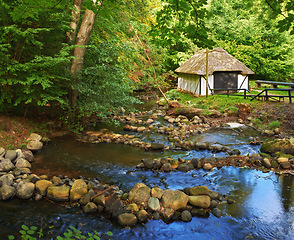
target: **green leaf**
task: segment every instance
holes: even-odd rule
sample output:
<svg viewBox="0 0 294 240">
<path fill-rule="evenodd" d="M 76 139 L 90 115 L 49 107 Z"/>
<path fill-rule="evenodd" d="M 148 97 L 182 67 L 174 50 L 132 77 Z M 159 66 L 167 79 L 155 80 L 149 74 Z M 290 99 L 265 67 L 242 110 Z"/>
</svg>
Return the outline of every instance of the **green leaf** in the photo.
<svg viewBox="0 0 294 240">
<path fill-rule="evenodd" d="M 109 236 L 113 236 L 113 233 L 110 231 L 109 230 L 106 234 Z"/>
<path fill-rule="evenodd" d="M 10 240 L 12 240 L 16 238 L 12 235 L 9 235 L 8 238 Z"/>
<path fill-rule="evenodd" d="M 25 225 L 22 225 L 21 228 L 26 231 L 30 229 Z"/>
</svg>

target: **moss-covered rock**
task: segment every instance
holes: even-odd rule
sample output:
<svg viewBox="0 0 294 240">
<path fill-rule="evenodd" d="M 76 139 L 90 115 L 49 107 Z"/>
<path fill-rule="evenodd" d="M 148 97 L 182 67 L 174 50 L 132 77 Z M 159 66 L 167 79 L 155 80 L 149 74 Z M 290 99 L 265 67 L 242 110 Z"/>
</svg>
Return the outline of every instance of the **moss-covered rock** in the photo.
<svg viewBox="0 0 294 240">
<path fill-rule="evenodd" d="M 271 140 L 273 139 L 268 139 L 262 143 L 260 150 L 262 152 L 272 154 L 278 152 L 294 155 L 294 146 L 292 142 L 288 139 L 279 139 Z"/>
</svg>

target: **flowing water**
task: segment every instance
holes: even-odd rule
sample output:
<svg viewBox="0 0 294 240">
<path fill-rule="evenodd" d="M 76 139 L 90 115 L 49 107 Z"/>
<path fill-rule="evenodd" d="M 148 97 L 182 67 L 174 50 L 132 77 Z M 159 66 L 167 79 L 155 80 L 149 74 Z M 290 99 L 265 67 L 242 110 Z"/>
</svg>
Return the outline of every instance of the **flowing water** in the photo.
<svg viewBox="0 0 294 240">
<path fill-rule="evenodd" d="M 235 204 L 219 204 L 223 212 L 223 217 L 217 218 L 211 214 L 208 218 L 193 217 L 192 221 L 187 223 L 179 221 L 168 224 L 160 220 L 149 220 L 145 225 L 138 225 L 130 229 L 122 228 L 101 214 L 84 214 L 79 207 L 71 206 L 60 206 L 44 200 L 39 202 L 31 201 L 24 201 L 16 199 L 6 202 L 0 202 L 0 239 L 7 239 L 9 234 L 16 234 L 20 229 L 22 224 L 29 226 L 33 225 L 42 229 L 46 239 L 53 239 L 64 233 L 71 225 L 85 232 L 96 230 L 102 234 L 102 239 L 107 239 L 106 232 L 110 231 L 115 235 L 110 239 L 149 239 L 225 239 L 294 239 L 294 191 L 293 176 L 278 176 L 270 172 L 266 173 L 251 169 L 229 167 L 225 167 L 208 172 L 201 170 L 195 170 L 185 173 L 181 172 L 161 173 L 139 170 L 135 168 L 142 158 L 156 158 L 167 157 L 189 159 L 194 157 L 225 156 L 225 152 L 214 154 L 209 151 L 181 151 L 147 152 L 127 145 L 102 143 L 98 144 L 92 144 L 77 142 L 70 138 L 56 139 L 43 149 L 41 153 L 36 155 L 36 162 L 32 164 L 32 172 L 37 174 L 66 175 L 72 178 L 82 177 L 87 178 L 97 178 L 102 182 L 118 185 L 124 191 L 130 190 L 137 182 L 142 182 L 151 187 L 156 185 L 164 189 L 181 189 L 188 187 L 203 185 L 221 194 L 227 194 L 234 195 Z M 219 129 L 191 137 L 191 140 L 223 145 L 238 144 L 230 147 L 239 149 L 242 155 L 250 155 L 259 151 L 259 146 L 253 146 L 244 144 L 250 142 L 250 138 L 228 129 Z M 137 134 L 144 142 L 162 142 L 167 145 L 166 136 L 158 134 L 148 135 L 147 133 Z M 144 106 L 146 111 L 152 109 L 153 104 L 149 102 Z M 160 117 L 155 124 L 165 124 Z M 122 131 L 121 127 L 115 131 Z"/>
<path fill-rule="evenodd" d="M 178 222 L 167 224 L 160 220 L 150 220 L 144 225 L 139 225 L 130 229 L 123 229 L 102 215 L 86 215 L 77 207 L 70 207 L 58 206 L 44 200 L 39 202 L 29 201 L 22 201 L 17 199 L 7 202 L 0 202 L 0 239 L 7 239 L 8 234 L 13 234 L 20 229 L 22 224 L 33 225 L 43 229 L 47 239 L 53 238 L 62 233 L 71 225 L 87 232 L 95 230 L 103 234 L 111 230 L 114 235 L 112 239 L 259 239 L 294 239 L 294 210 L 293 177 L 287 176 L 279 177 L 271 172 L 265 173 L 251 169 L 241 169 L 233 167 L 227 167 L 209 172 L 201 170 L 194 170 L 189 172 L 155 173 L 151 171 L 141 171 L 134 167 L 144 157 L 180 157 L 187 159 L 213 155 L 208 151 L 182 151 L 146 152 L 129 146 L 117 144 L 91 144 L 76 142 L 70 139 L 57 139 L 44 148 L 37 156 L 32 171 L 38 174 L 67 175 L 75 178 L 81 175 L 86 178 L 92 178 L 96 177 L 101 181 L 117 185 L 123 190 L 131 189 L 136 182 L 143 182 L 149 186 L 157 185 L 164 189 L 181 189 L 198 185 L 204 185 L 222 194 L 230 194 L 235 196 L 236 203 L 232 204 L 219 204 L 225 216 L 217 218 L 212 215 L 208 218 L 200 218 L 194 217 L 190 223 Z M 216 142 L 223 144 L 249 141 L 244 137 L 236 136 L 228 131 L 214 133 L 210 132 L 198 136 L 207 141 Z M 249 145 L 240 145 L 239 148 L 242 154 L 250 154 L 258 152 L 258 147 L 253 147 Z M 220 153 L 215 156 L 220 156 L 225 153 Z"/>
</svg>

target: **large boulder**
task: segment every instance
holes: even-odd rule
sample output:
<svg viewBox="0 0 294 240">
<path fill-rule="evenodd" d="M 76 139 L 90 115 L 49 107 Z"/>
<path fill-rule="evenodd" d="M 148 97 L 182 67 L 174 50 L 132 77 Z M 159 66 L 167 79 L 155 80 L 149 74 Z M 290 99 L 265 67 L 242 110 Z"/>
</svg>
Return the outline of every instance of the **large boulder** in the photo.
<svg viewBox="0 0 294 240">
<path fill-rule="evenodd" d="M 136 184 L 132 190 L 130 192 L 128 197 L 130 201 L 133 201 L 140 204 L 144 204 L 146 207 L 148 199 L 151 197 L 150 192 L 151 194 L 151 189 L 144 184 Z M 138 187 L 139 186 L 141 187 Z"/>
<path fill-rule="evenodd" d="M 192 205 L 196 207 L 203 208 L 209 208 L 210 204 L 210 197 L 206 195 L 200 195 L 196 196 L 189 196 L 189 203 Z"/>
<path fill-rule="evenodd" d="M 3 201 L 13 198 L 15 196 L 16 190 L 13 186 L 6 185 L 2 185 L 4 186 L 0 187 L 0 200 L 2 199 Z"/>
<path fill-rule="evenodd" d="M 80 198 L 86 194 L 88 190 L 87 185 L 83 179 L 78 179 L 76 180 L 75 180 L 71 188 L 70 193 L 70 200 L 71 202 L 75 202 L 79 201 Z"/>
<path fill-rule="evenodd" d="M 137 217 L 133 214 L 129 213 L 123 213 L 118 216 L 118 221 L 119 225 L 124 226 L 132 226 L 136 225 L 137 221 L 138 221 Z"/>
<path fill-rule="evenodd" d="M 294 155 L 294 144 L 288 139 L 266 139 L 262 144 L 260 150 L 262 152 L 272 154 L 276 152 L 280 152 L 288 154 Z"/>
<path fill-rule="evenodd" d="M 35 188 L 35 184 L 31 183 L 33 182 L 28 182 L 22 181 L 17 185 L 16 192 L 16 196 L 21 199 L 30 199 L 33 195 Z"/>
<path fill-rule="evenodd" d="M 51 186 L 52 186 L 53 183 L 51 181 L 45 180 L 40 180 L 36 182 L 36 191 L 43 196 L 45 196 L 47 191 L 47 188 Z"/>
<path fill-rule="evenodd" d="M 69 201 L 69 197 L 70 189 L 68 186 L 51 186 L 47 188 L 47 198 L 53 201 L 60 201 L 62 202 Z"/>
<path fill-rule="evenodd" d="M 165 190 L 162 196 L 162 197 L 161 201 L 163 206 L 166 208 L 171 208 L 175 210 L 182 209 L 180 208 L 185 208 L 187 205 L 189 198 L 186 194 L 180 191 Z"/>
</svg>

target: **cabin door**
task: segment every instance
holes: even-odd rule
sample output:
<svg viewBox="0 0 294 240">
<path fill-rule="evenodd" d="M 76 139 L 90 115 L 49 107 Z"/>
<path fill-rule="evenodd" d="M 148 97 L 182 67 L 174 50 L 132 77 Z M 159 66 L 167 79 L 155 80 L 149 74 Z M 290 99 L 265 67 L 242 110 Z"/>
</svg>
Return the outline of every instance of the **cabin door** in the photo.
<svg viewBox="0 0 294 240">
<path fill-rule="evenodd" d="M 217 89 L 237 89 L 238 87 L 238 72 L 214 72 L 214 88 Z"/>
</svg>

